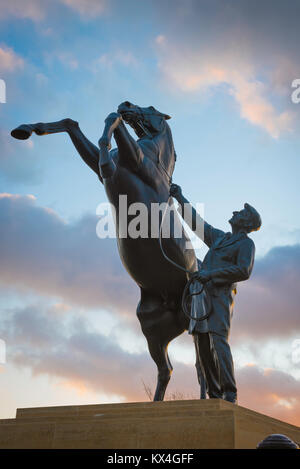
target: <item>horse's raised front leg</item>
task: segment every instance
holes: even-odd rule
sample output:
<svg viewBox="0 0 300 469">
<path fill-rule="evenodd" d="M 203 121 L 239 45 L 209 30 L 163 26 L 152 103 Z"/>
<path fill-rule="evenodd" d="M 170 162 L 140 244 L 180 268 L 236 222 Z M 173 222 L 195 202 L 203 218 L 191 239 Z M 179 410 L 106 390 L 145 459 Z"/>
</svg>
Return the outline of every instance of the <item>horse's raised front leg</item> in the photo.
<svg viewBox="0 0 300 469">
<path fill-rule="evenodd" d="M 116 141 L 118 149 L 118 164 L 126 167 L 136 172 L 140 167 L 144 159 L 143 153 L 140 147 L 135 140 L 130 134 L 127 129 L 122 118 L 121 114 L 113 112 L 106 118 L 104 131 L 99 141 L 100 154 L 99 163 L 100 172 L 103 178 L 111 177 L 115 170 L 115 164 L 112 159 L 109 151 L 111 147 L 111 139 L 113 134 Z"/>
<path fill-rule="evenodd" d="M 64 132 L 67 132 L 79 154 L 88 166 L 99 176 L 100 180 L 102 179 L 99 173 L 98 163 L 99 159 L 99 150 L 93 143 L 88 140 L 80 129 L 78 124 L 79 123 L 71 119 L 67 118 L 59 121 L 47 123 L 25 124 L 21 125 L 13 130 L 12 130 L 11 134 L 14 138 L 22 140 L 28 139 L 32 134 L 33 132 L 40 136 L 45 135 Z"/>
<path fill-rule="evenodd" d="M 99 171 L 103 179 L 108 178 L 112 176 L 116 168 L 115 164 L 110 155 L 109 151 L 111 147 L 111 139 L 114 131 L 120 123 L 122 119 L 120 114 L 113 112 L 105 119 L 105 125 L 103 133 L 98 142 L 100 151 L 99 158 Z"/>
<path fill-rule="evenodd" d="M 123 120 L 121 121 L 114 131 L 114 137 L 116 141 L 118 148 L 119 160 L 120 164 L 131 169 L 132 171 L 136 172 L 140 167 L 145 158 L 142 150 L 134 138 L 131 136 L 126 127 Z"/>
<path fill-rule="evenodd" d="M 18 127 L 11 131 L 11 134 L 14 138 L 22 140 L 28 139 L 34 131 L 38 136 L 69 131 L 68 130 L 73 126 L 71 125 L 76 126 L 77 122 L 73 121 L 70 119 L 64 119 L 54 122 L 46 123 L 24 124 Z"/>
</svg>

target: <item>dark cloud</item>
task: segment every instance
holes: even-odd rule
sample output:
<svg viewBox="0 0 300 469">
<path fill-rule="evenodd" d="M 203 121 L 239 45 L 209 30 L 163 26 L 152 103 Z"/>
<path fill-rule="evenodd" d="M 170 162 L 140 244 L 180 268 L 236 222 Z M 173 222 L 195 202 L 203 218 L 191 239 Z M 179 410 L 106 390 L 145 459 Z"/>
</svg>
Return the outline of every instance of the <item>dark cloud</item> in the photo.
<svg viewBox="0 0 300 469">
<path fill-rule="evenodd" d="M 62 298 L 69 303 L 89 307 L 105 308 L 122 314 L 129 311 L 133 317 L 138 299 L 138 289 L 133 281 L 126 274 L 119 258 L 115 239 L 99 239 L 96 235 L 96 227 L 98 219 L 94 216 L 85 216 L 72 224 L 67 224 L 50 209 L 38 207 L 33 196 L 1 195 L 0 200 L 0 247 L 1 267 L 0 280 L 2 284 L 54 297 Z"/>
<path fill-rule="evenodd" d="M 244 0 L 188 0 L 184 3 L 179 0 L 173 0 L 171 9 L 169 0 L 162 0 L 153 7 L 159 14 L 158 18 L 165 26 L 161 34 L 170 34 L 173 41 L 184 46 L 188 44 L 192 47 L 200 47 L 201 49 L 219 47 L 220 52 L 234 54 L 238 57 L 244 56 L 246 60 L 250 58 L 261 61 L 261 65 L 266 66 L 270 64 L 270 60 L 278 59 L 281 54 L 295 58 L 295 69 L 300 60 L 299 48 L 297 46 L 299 39 L 299 27 L 298 20 L 300 13 L 300 3 L 296 0 L 292 0 L 287 3 L 277 0 L 252 1 Z"/>
<path fill-rule="evenodd" d="M 269 339 L 273 337 L 285 337 L 300 334 L 300 316 L 299 312 L 300 292 L 298 287 L 300 279 L 300 244 L 285 246 L 273 248 L 262 258 L 256 260 L 252 276 L 247 282 L 239 284 L 233 321 L 233 337 L 235 341 L 242 341 L 246 338 L 261 339 Z"/>
<path fill-rule="evenodd" d="M 2 285 L 61 299 L 68 304 L 82 306 L 88 308 L 105 308 L 119 315 L 124 314 L 134 320 L 136 307 L 139 297 L 138 287 L 126 272 L 119 258 L 115 239 L 99 239 L 96 235 L 97 218 L 88 215 L 70 224 L 65 223 L 56 213 L 48 209 L 40 207 L 32 196 L 23 196 L 1 195 L 0 200 L 0 252 L 1 262 L 0 281 Z M 256 260 L 253 273 L 249 281 L 239 283 L 233 319 L 232 338 L 235 342 L 253 338 L 268 339 L 292 336 L 300 332 L 299 310 L 300 294 L 298 286 L 300 278 L 300 244 L 274 248 L 262 258 Z"/>
<path fill-rule="evenodd" d="M 142 383 L 149 385 L 153 392 L 156 382 L 156 367 L 149 354 L 145 352 L 139 353 L 131 353 L 121 348 L 113 334 L 106 336 L 96 331 L 88 320 L 80 315 L 69 312 L 65 317 L 57 316 L 51 308 L 40 304 L 6 310 L 2 312 L 0 324 L 0 335 L 5 339 L 7 346 L 7 362 L 23 368 L 29 368 L 33 375 L 44 374 L 55 377 L 79 387 L 83 386 L 93 391 L 122 396 L 127 401 L 140 400 L 148 400 Z M 176 362 L 175 371 L 175 382 L 171 388 L 171 392 L 176 392 L 177 383 L 189 383 L 184 392 L 191 391 L 194 382 L 194 395 L 198 396 L 196 373 L 194 367 L 188 367 Z M 122 328 L 122 323 L 117 326 Z"/>
</svg>

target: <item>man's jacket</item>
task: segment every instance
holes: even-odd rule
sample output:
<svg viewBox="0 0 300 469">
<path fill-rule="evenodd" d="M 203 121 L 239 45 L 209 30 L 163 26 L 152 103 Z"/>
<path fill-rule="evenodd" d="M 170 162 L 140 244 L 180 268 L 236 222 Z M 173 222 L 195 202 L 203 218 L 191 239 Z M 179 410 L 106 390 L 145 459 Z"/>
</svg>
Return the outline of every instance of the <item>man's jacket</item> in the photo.
<svg viewBox="0 0 300 469">
<path fill-rule="evenodd" d="M 250 276 L 253 268 L 255 252 L 255 246 L 253 241 L 244 233 L 234 234 L 221 231 L 204 222 L 204 241 L 209 248 L 209 250 L 204 259 L 201 268 L 208 271 L 211 275 L 211 279 L 205 285 L 211 300 L 212 308 L 211 313 L 207 321 L 209 331 L 228 337 L 233 310 L 234 299 L 236 292 L 236 283 L 248 279 Z M 193 316 L 199 315 L 201 317 L 205 312 L 203 309 L 203 298 L 200 297 L 194 300 L 192 307 L 193 311 Z M 189 333 L 206 331 L 205 322 L 190 320 Z"/>
<path fill-rule="evenodd" d="M 255 252 L 255 246 L 253 241 L 244 232 L 236 234 L 226 233 L 220 230 L 214 228 L 204 221 L 204 242 L 210 248 L 203 261 L 202 265 L 202 269 L 210 271 L 211 279 L 206 285 L 211 293 L 218 296 L 220 292 L 220 287 L 227 287 L 235 290 L 236 282 L 247 280 L 250 276 L 253 268 Z"/>
</svg>

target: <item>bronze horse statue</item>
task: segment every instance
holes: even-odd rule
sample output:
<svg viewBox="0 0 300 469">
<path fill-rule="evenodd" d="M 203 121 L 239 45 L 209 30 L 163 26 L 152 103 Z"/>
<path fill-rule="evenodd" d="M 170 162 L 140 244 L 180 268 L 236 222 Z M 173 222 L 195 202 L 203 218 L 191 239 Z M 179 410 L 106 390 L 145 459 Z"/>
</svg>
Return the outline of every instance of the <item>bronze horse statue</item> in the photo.
<svg viewBox="0 0 300 469">
<path fill-rule="evenodd" d="M 81 131 L 77 122 L 70 119 L 64 119 L 57 122 L 22 125 L 12 131 L 12 136 L 19 139 L 26 139 L 34 132 L 38 135 L 43 135 L 60 132 L 67 132 L 81 157 L 97 175 L 104 185 L 107 196 L 116 211 L 116 231 L 118 248 L 121 259 L 127 271 L 140 288 L 141 297 L 136 311 L 143 333 L 146 337 L 150 354 L 157 366 L 158 372 L 157 384 L 154 400 L 163 400 L 172 371 L 172 367 L 167 352 L 169 342 L 189 328 L 189 320 L 182 310 L 181 303 L 182 294 L 187 282 L 187 274 L 170 263 L 164 258 L 157 237 L 150 237 L 151 220 L 151 203 L 169 203 L 169 190 L 176 157 L 171 131 L 167 121 L 170 117 L 157 111 L 153 106 L 142 108 L 127 101 L 118 106 L 118 112 L 112 113 L 106 118 L 104 132 L 99 141 L 99 148 L 90 142 Z M 141 237 L 119 236 L 122 222 L 119 216 L 119 195 L 126 195 L 128 205 L 141 201 L 149 210 L 149 237 Z M 182 224 L 176 212 L 171 211 L 171 225 L 170 236 L 163 239 L 164 250 L 171 259 L 191 272 L 197 272 L 197 259 L 193 249 L 187 249 L 188 238 L 183 229 L 181 237 L 174 237 L 174 225 Z M 196 366 L 202 399 L 206 394 L 205 383 L 198 358 Z M 125 122 L 132 127 L 139 140 L 134 139 L 126 128 Z M 117 149 L 110 150 L 112 134 L 116 142 Z"/>
</svg>

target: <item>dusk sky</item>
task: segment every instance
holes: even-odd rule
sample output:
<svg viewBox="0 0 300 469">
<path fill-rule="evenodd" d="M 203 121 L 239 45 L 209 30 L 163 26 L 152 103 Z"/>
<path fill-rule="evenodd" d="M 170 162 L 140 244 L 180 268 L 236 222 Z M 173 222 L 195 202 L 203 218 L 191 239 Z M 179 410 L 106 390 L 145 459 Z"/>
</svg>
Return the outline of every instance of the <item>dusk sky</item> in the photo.
<svg viewBox="0 0 300 469">
<path fill-rule="evenodd" d="M 177 157 L 173 181 L 181 185 L 185 196 L 194 203 L 203 203 L 205 219 L 216 227 L 229 232 L 228 218 L 247 201 L 259 211 L 263 222 L 261 230 L 250 234 L 256 245 L 256 260 L 250 281 L 239 283 L 230 338 L 236 371 L 239 404 L 300 426 L 300 225 L 299 212 L 300 136 L 300 105 L 292 101 L 292 82 L 300 76 L 299 28 L 300 4 L 299 0 L 144 0 L 0 0 L 0 78 L 6 82 L 6 103 L 0 103 L 0 338 L 6 345 L 6 361 L 0 365 L 0 418 L 13 418 L 18 407 L 148 401 L 143 384 L 155 388 L 156 367 L 150 356 L 135 313 L 140 291 L 121 265 L 115 239 L 100 239 L 96 236 L 97 206 L 108 199 L 97 177 L 82 161 L 66 133 L 41 137 L 35 135 L 23 142 L 10 137 L 10 130 L 23 123 L 55 121 L 67 117 L 77 120 L 86 136 L 96 144 L 102 133 L 106 116 L 126 99 L 143 107 L 151 105 L 172 117 L 170 121 Z M 199 398 L 192 338 L 187 333 L 170 343 L 169 352 L 174 369 L 166 397 Z M 207 250 L 202 246 L 196 253 L 202 260 Z"/>
</svg>

